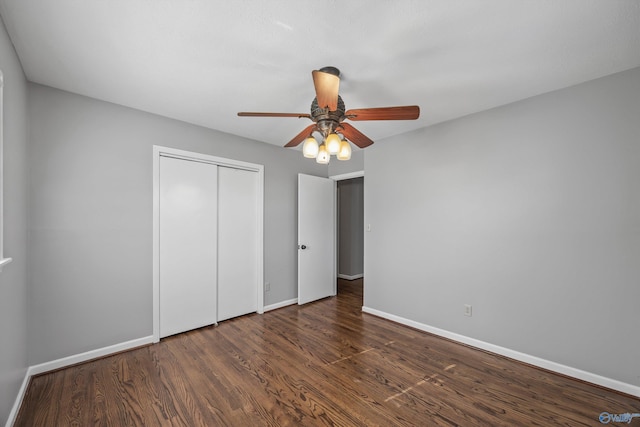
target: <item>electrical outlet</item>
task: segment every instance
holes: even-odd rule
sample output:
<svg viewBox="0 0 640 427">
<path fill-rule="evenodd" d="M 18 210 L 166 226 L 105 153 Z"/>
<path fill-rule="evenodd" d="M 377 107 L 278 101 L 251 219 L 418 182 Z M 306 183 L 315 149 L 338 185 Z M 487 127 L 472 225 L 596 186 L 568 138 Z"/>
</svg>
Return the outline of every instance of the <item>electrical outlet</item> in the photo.
<svg viewBox="0 0 640 427">
<path fill-rule="evenodd" d="M 265 282 L 265 291 L 268 291 L 266 292 L 270 291 L 270 282 Z"/>
<path fill-rule="evenodd" d="M 470 317 L 472 316 L 472 305 L 466 304 L 464 306 L 464 315 Z"/>
</svg>

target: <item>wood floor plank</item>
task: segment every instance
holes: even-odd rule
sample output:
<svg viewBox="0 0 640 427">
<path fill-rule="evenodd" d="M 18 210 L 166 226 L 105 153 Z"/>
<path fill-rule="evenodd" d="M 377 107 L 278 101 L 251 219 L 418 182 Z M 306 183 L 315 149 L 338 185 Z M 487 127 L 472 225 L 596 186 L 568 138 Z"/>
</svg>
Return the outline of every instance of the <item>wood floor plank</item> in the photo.
<svg viewBox="0 0 640 427">
<path fill-rule="evenodd" d="M 254 314 L 228 320 L 215 327 L 208 327 L 165 338 L 159 343 L 34 377 L 29 383 L 15 426 L 399 426 L 431 425 L 436 426 L 478 425 L 505 426 L 600 425 L 598 417 L 601 412 L 620 413 L 640 413 L 640 399 L 578 381 L 391 322 L 362 312 L 362 285 L 360 281 L 339 281 L 339 295 L 302 306 L 293 305 L 260 315 Z"/>
</svg>

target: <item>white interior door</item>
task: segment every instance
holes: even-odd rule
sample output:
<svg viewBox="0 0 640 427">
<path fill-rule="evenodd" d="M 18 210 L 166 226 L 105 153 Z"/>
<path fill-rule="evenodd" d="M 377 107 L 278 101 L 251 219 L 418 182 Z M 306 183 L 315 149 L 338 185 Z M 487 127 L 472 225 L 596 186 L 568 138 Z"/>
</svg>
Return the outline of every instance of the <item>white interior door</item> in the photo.
<svg viewBox="0 0 640 427">
<path fill-rule="evenodd" d="M 299 174 L 298 185 L 298 303 L 303 304 L 336 294 L 335 252 L 336 248 L 335 239 L 336 233 L 335 182 L 331 179 Z"/>
<path fill-rule="evenodd" d="M 216 323 L 217 233 L 217 165 L 167 157 L 160 157 L 159 242 L 160 319 L 159 330 L 160 338 L 208 325 Z"/>
<path fill-rule="evenodd" d="M 258 172 L 224 167 L 218 167 L 218 320 L 220 321 L 257 311 L 258 249 Z"/>
</svg>

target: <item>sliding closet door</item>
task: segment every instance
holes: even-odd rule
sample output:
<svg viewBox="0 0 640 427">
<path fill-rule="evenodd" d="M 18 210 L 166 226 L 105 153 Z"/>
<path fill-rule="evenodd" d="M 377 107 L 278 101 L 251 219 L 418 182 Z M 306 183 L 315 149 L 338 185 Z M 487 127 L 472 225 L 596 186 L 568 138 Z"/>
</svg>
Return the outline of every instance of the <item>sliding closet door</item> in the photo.
<svg viewBox="0 0 640 427">
<path fill-rule="evenodd" d="M 217 165 L 167 157 L 160 157 L 160 191 L 159 240 L 160 322 L 159 326 L 160 338 L 204 326 L 217 323 L 216 279 L 217 239 Z"/>
<path fill-rule="evenodd" d="M 218 316 L 219 321 L 257 311 L 258 249 L 258 172 L 219 166 L 218 171 Z"/>
</svg>

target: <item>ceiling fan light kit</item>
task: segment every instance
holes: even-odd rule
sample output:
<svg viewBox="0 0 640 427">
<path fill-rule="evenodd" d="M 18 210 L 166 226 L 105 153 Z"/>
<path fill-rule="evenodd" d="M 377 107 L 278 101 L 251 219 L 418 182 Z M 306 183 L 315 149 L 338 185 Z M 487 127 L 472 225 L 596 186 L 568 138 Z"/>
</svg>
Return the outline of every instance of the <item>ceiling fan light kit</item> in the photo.
<svg viewBox="0 0 640 427">
<path fill-rule="evenodd" d="M 316 159 L 317 163 L 322 164 L 328 164 L 330 161 L 330 155 L 325 145 L 324 144 L 319 147 L 319 151 Z"/>
<path fill-rule="evenodd" d="M 309 158 L 316 158 L 318 154 L 319 150 L 319 146 L 317 141 L 313 136 L 309 136 L 305 141 L 303 145 L 303 153 L 304 157 Z"/>
<path fill-rule="evenodd" d="M 350 160 L 352 151 L 349 141 L 362 149 L 372 144 L 372 140 L 344 120 L 360 121 L 371 120 L 415 120 L 419 118 L 420 110 L 417 105 L 407 106 L 372 108 L 346 110 L 345 105 L 339 94 L 339 79 L 340 71 L 335 67 L 330 66 L 312 71 L 312 75 L 316 96 L 312 102 L 310 114 L 298 113 L 239 112 L 237 116 L 248 117 L 289 117 L 308 118 L 314 122 L 288 142 L 284 147 L 295 147 L 304 141 L 303 150 L 304 157 L 313 158 L 320 164 L 329 164 L 331 154 L 335 156 L 340 160 Z M 321 144 L 312 136 L 315 131 L 323 135 Z"/>
<path fill-rule="evenodd" d="M 340 144 L 340 149 L 336 156 L 338 160 L 350 160 L 352 151 L 350 144 L 346 139 L 342 139 L 341 143 Z"/>
<path fill-rule="evenodd" d="M 325 142 L 328 151 L 330 155 L 337 155 L 340 150 L 340 146 L 342 139 L 335 133 L 331 133 L 326 137 Z"/>
</svg>

